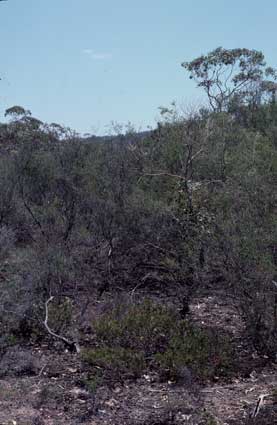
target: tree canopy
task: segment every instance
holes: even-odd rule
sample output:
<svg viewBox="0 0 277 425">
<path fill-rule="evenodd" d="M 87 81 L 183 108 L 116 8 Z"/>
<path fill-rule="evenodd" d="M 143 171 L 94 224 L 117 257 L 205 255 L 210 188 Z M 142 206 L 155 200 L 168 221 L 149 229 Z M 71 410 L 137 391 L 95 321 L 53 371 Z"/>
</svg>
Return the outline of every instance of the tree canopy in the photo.
<svg viewBox="0 0 277 425">
<path fill-rule="evenodd" d="M 270 94 L 274 96 L 277 88 L 275 81 L 277 77 L 276 70 L 270 67 L 267 67 L 263 53 L 256 50 L 250 50 L 246 48 L 226 49 L 220 47 L 189 62 L 183 62 L 182 65 L 190 74 L 190 78 L 196 81 L 198 87 L 202 87 L 208 96 L 209 103 L 214 111 L 220 111 L 225 110 L 233 96 L 237 96 L 242 101 L 260 102 L 263 95 Z"/>
</svg>

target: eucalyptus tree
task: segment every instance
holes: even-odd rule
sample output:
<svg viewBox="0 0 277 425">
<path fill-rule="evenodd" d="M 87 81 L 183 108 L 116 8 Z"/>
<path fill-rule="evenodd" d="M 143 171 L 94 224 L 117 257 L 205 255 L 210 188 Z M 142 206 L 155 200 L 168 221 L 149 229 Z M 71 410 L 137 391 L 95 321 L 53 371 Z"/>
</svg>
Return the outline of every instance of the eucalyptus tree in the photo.
<svg viewBox="0 0 277 425">
<path fill-rule="evenodd" d="M 189 62 L 183 62 L 182 65 L 190 74 L 190 78 L 196 81 L 198 87 L 202 87 L 207 95 L 209 103 L 213 111 L 218 112 L 226 110 L 230 101 L 235 97 L 241 101 L 246 103 L 253 102 L 260 104 L 263 96 L 270 96 L 274 99 L 277 88 L 276 82 L 277 76 L 277 71 L 271 67 L 267 67 L 263 53 L 259 51 L 245 48 L 226 49 L 219 47 L 205 55 L 202 55 Z"/>
</svg>

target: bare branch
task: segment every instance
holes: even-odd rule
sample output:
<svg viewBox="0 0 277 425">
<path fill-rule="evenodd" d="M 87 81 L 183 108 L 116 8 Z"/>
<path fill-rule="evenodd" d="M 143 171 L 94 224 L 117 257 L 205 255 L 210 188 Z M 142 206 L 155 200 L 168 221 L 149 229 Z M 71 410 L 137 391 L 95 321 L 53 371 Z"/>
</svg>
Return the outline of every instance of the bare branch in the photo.
<svg viewBox="0 0 277 425">
<path fill-rule="evenodd" d="M 49 314 L 48 305 L 53 301 L 54 297 L 52 295 L 45 303 L 45 316 L 44 325 L 49 334 L 54 337 L 61 340 L 65 343 L 65 345 L 69 347 L 70 351 L 74 350 L 78 353 L 80 353 L 80 347 L 78 343 L 74 341 L 71 341 L 63 336 L 59 335 L 52 330 L 50 328 L 48 324 Z"/>
<path fill-rule="evenodd" d="M 151 176 L 149 177 L 161 176 L 165 176 L 175 178 L 182 180 L 186 180 L 186 178 L 184 176 L 173 174 L 166 172 L 160 171 L 162 172 L 149 173 L 145 173 L 139 178 L 139 182 L 143 177 Z"/>
<path fill-rule="evenodd" d="M 254 410 L 252 414 L 251 413 L 251 418 L 256 418 L 259 413 L 260 409 L 262 408 L 264 403 L 264 399 L 269 396 L 271 395 L 269 394 L 264 394 L 260 395 L 257 402 Z"/>
</svg>

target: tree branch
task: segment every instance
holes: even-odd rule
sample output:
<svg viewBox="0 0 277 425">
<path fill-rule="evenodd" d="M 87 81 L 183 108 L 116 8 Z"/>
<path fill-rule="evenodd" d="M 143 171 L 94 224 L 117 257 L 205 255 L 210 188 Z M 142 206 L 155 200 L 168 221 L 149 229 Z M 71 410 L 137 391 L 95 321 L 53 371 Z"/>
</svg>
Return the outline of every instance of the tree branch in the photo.
<svg viewBox="0 0 277 425">
<path fill-rule="evenodd" d="M 74 341 L 71 341 L 63 336 L 59 335 L 52 330 L 51 329 L 48 324 L 49 312 L 48 308 L 49 304 L 53 301 L 54 297 L 52 295 L 45 303 L 45 318 L 44 322 L 43 322 L 46 329 L 50 335 L 58 339 L 62 340 L 65 344 L 70 350 L 71 351 L 75 350 L 78 353 L 80 353 L 80 347 L 78 343 Z"/>
</svg>

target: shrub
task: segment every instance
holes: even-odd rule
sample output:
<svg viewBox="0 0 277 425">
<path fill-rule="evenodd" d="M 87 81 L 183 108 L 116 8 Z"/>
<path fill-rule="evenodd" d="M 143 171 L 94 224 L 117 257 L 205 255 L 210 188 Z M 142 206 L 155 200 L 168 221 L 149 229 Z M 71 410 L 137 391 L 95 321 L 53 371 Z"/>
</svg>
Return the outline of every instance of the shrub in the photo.
<svg viewBox="0 0 277 425">
<path fill-rule="evenodd" d="M 103 379 L 107 378 L 110 382 L 121 381 L 125 378 L 138 378 L 142 373 L 145 368 L 145 360 L 142 352 L 132 350 L 119 347 L 115 347 L 111 348 L 107 347 L 90 349 L 84 351 L 82 355 L 83 360 L 89 365 L 97 376 L 101 375 Z"/>
<path fill-rule="evenodd" d="M 189 375 L 195 375 L 202 379 L 211 378 L 218 374 L 227 375 L 231 370 L 232 362 L 229 341 L 209 331 L 197 328 L 186 321 L 181 319 L 173 309 L 146 300 L 142 304 L 128 306 L 122 303 L 116 306 L 109 312 L 103 315 L 93 323 L 96 335 L 97 348 L 88 349 L 83 354 L 83 359 L 95 372 L 95 368 L 101 368 L 103 374 L 111 380 L 118 379 L 122 376 L 130 376 L 137 377 L 147 368 L 158 373 L 161 379 L 173 379 L 177 381 L 185 378 L 184 371 Z"/>
<path fill-rule="evenodd" d="M 173 310 L 159 304 L 155 304 L 149 300 L 145 300 L 142 304 L 127 306 L 124 303 L 116 305 L 112 311 L 106 314 L 94 323 L 94 327 L 98 341 L 110 347 L 117 345 L 125 348 L 129 348 L 135 350 L 143 351 L 147 357 L 152 355 L 159 351 L 163 351 L 173 337 L 185 326 L 186 322 L 179 320 L 178 315 Z"/>
<path fill-rule="evenodd" d="M 188 324 L 184 338 L 176 336 L 170 341 L 167 349 L 162 353 L 158 353 L 155 357 L 158 367 L 160 375 L 163 375 L 167 379 L 179 380 L 190 379 L 187 373 L 187 368 L 191 369 L 194 374 L 203 379 L 211 379 L 218 375 L 227 376 L 231 374 L 234 367 L 231 354 L 231 348 L 228 339 L 213 332 L 208 330 L 199 329 Z"/>
<path fill-rule="evenodd" d="M 41 368 L 40 360 L 34 356 L 30 350 L 22 349 L 21 350 L 19 346 L 15 346 L 7 349 L 0 361 L 0 374 L 1 378 L 5 376 L 29 376 L 36 375 Z"/>
</svg>

